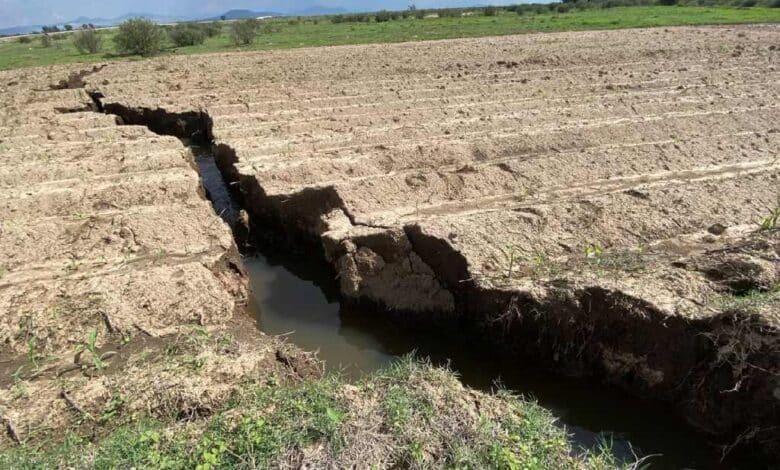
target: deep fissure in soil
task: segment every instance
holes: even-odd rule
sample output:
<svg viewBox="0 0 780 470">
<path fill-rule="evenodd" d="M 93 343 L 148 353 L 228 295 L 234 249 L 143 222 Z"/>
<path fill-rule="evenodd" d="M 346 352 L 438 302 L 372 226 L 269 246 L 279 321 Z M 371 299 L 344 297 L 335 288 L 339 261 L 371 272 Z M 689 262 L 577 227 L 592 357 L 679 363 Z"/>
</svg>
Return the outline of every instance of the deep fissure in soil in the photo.
<svg viewBox="0 0 780 470">
<path fill-rule="evenodd" d="M 745 338 L 764 335 L 772 328 L 758 320 L 737 312 L 727 312 L 705 320 L 670 317 L 628 295 L 599 288 L 573 289 L 564 284 L 543 299 L 508 290 L 480 288 L 470 277 L 467 262 L 444 240 L 426 235 L 419 226 L 412 224 L 402 229 L 413 253 L 432 269 L 441 285 L 454 297 L 455 313 L 390 309 L 372 299 L 341 297 L 344 303 L 360 304 L 412 327 L 444 326 L 454 332 L 464 331 L 504 358 L 528 358 L 564 375 L 586 376 L 617 386 L 639 396 L 671 403 L 696 427 L 707 432 L 719 442 L 738 444 L 724 449 L 759 448 L 770 461 L 777 458 L 779 414 L 773 394 L 777 377 L 771 373 L 779 354 L 770 342 L 755 342 L 740 350 L 740 367 L 722 354 L 723 348 L 747 344 Z M 197 145 L 212 146 L 218 167 L 244 212 L 230 222 L 240 248 L 247 250 L 263 236 L 269 235 L 328 260 L 337 272 L 336 260 L 345 254 L 322 239 L 322 215 L 339 209 L 354 225 L 355 221 L 333 187 L 307 189 L 281 198 L 268 196 L 255 178 L 239 174 L 235 166 L 239 159 L 233 149 L 222 143 L 212 144 L 211 118 L 202 111 L 172 113 L 162 109 L 132 108 L 116 103 L 105 103 L 99 91 L 90 93 L 99 110 L 119 116 L 124 124 L 144 125 L 158 134 L 171 135 Z M 397 235 L 388 231 L 350 240 L 358 246 L 369 246 L 377 251 L 396 249 Z"/>
</svg>

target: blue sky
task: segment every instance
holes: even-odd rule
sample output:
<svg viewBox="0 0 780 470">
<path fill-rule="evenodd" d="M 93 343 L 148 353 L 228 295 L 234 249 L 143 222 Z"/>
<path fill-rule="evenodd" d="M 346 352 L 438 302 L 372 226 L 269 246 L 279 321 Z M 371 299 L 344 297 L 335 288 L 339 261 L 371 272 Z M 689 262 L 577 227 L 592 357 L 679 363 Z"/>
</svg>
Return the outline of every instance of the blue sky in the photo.
<svg viewBox="0 0 780 470">
<path fill-rule="evenodd" d="M 112 18 L 128 13 L 146 13 L 176 16 L 182 15 L 193 16 L 205 16 L 219 14 L 231 9 L 243 9 L 277 11 L 284 13 L 299 11 L 315 5 L 331 7 L 340 7 L 350 10 L 404 9 L 412 2 L 405 0 L 242 0 L 46 0 L 0 0 L 0 28 L 19 25 L 61 23 L 82 16 L 97 18 Z M 419 7 L 424 8 L 451 6 L 520 3 L 527 0 L 505 1 L 476 0 L 418 0 L 413 2 Z"/>
</svg>

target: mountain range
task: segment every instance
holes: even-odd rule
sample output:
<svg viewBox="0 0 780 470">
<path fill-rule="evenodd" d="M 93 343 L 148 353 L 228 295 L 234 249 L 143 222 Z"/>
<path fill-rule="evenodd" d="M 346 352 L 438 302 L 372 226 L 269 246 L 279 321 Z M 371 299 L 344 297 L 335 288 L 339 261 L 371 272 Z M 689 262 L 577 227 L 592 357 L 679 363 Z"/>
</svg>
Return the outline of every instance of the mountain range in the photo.
<svg viewBox="0 0 780 470">
<path fill-rule="evenodd" d="M 344 13 L 349 10 L 341 8 L 334 8 L 315 5 L 305 9 L 286 14 L 281 12 L 243 10 L 237 9 L 227 11 L 221 15 L 205 17 L 196 15 L 188 16 L 172 16 L 144 13 L 129 13 L 113 18 L 94 18 L 83 16 L 67 21 L 56 24 L 61 27 L 66 24 L 77 27 L 83 24 L 90 24 L 100 27 L 106 27 L 115 26 L 131 18 L 142 17 L 158 23 L 171 23 L 187 21 L 212 21 L 222 19 L 231 20 L 254 17 L 275 16 L 304 16 L 323 15 Z M 0 36 L 8 36 L 40 32 L 44 25 L 26 25 L 4 28 L 0 29 Z"/>
</svg>

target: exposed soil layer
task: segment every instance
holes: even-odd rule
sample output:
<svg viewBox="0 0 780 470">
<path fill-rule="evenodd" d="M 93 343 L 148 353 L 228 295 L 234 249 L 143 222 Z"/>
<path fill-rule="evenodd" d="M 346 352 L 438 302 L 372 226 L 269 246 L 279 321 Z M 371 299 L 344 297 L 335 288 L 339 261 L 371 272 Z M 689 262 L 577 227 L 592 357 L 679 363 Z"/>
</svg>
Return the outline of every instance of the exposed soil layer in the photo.
<svg viewBox="0 0 780 470">
<path fill-rule="evenodd" d="M 314 243 L 334 266 L 344 297 L 377 303 L 414 324 L 466 325 L 502 352 L 535 358 L 564 373 L 595 375 L 634 393 L 675 403 L 692 422 L 733 444 L 755 446 L 772 459 L 780 455 L 780 295 L 780 232 L 757 225 L 778 203 L 780 119 L 776 44 L 780 36 L 776 25 L 729 28 L 686 28 L 551 34 L 388 45 L 356 46 L 164 59 L 112 65 L 86 78 L 87 89 L 124 120 L 184 137 L 202 134 L 214 139 L 222 172 L 238 185 L 252 224 L 273 224 L 293 240 Z M 133 134 L 140 140 L 149 130 L 105 124 L 110 132 L 90 124 L 80 135 Z M 134 182 L 132 194 L 156 195 L 162 175 L 154 174 Z M 23 125 L 5 125 L 11 130 L 6 142 L 17 145 L 35 135 Z M 77 212 L 100 186 L 87 186 L 66 207 Z M 23 197 L 11 199 L 8 211 L 40 211 L 35 202 Z M 118 143 L 130 152 L 132 135 L 122 135 Z M 170 187 L 159 198 L 173 198 L 177 191 Z M 48 171 L 68 171 L 57 162 Z M 13 265 L 14 280 L 25 270 Z M 18 173 L 0 181 L 21 181 Z"/>
<path fill-rule="evenodd" d="M 248 381 L 297 381 L 322 374 L 321 365 L 313 356 L 257 331 L 244 313 L 248 285 L 230 229 L 213 210 L 203 193 L 190 150 L 177 138 L 157 135 L 144 126 L 123 125 L 117 116 L 98 113 L 92 98 L 76 83 L 88 74 L 57 68 L 3 73 L 3 84 L 10 75 L 20 84 L 2 86 L 0 97 L 0 416 L 3 422 L 2 445 L 64 437 L 66 429 L 78 429 L 99 434 L 120 419 L 148 416 L 188 421 L 211 414 Z M 70 75 L 69 86 L 49 86 Z"/>
</svg>

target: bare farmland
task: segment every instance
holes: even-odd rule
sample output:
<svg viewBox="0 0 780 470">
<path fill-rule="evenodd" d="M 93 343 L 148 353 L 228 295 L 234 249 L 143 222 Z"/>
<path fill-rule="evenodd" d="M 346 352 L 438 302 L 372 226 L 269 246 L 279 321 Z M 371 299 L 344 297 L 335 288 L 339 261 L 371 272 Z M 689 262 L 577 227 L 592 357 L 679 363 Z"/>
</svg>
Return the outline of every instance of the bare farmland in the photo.
<svg viewBox="0 0 780 470">
<path fill-rule="evenodd" d="M 110 65 L 86 77 L 86 90 L 126 123 L 149 125 L 155 131 L 189 137 L 195 132 L 214 140 L 223 174 L 237 182 L 252 225 L 271 224 L 300 243 L 315 243 L 335 268 L 344 297 L 375 302 L 413 323 L 464 322 L 507 354 L 522 353 L 563 371 L 595 375 L 639 394 L 674 402 L 696 425 L 722 436 L 746 436 L 771 448 L 777 445 L 780 302 L 780 233 L 765 220 L 780 204 L 778 28 L 772 25 L 729 28 L 683 28 L 534 35 L 418 43 L 182 57 Z M 143 313 L 143 329 L 174 327 L 193 312 L 191 293 L 204 297 L 206 323 L 232 314 L 243 285 L 236 270 L 215 271 L 234 248 L 228 232 L 197 193 L 197 177 L 179 156 L 181 143 L 138 127 L 118 127 L 111 116 L 92 113 L 56 114 L 53 107 L 73 109 L 90 104 L 83 90 L 32 92 L 45 78 L 3 72 L 4 92 L 3 228 L 3 291 L 5 337 L 19 338 L 19 302 L 36 303 L 33 325 L 54 344 L 77 340 L 87 332 L 75 319 L 67 328 L 41 332 L 62 294 L 88 293 L 117 276 L 130 287 L 122 291 L 140 311 L 155 292 L 179 292 L 163 310 Z M 159 270 L 169 286 L 122 267 L 143 256 L 138 269 Z M 136 315 L 123 304 L 111 315 L 121 328 L 130 328 Z M 50 84 L 67 73 L 65 68 L 47 71 Z M 7 346 L 21 354 L 24 343 L 7 338 Z M 34 290 L 32 281 L 52 283 L 45 291 Z M 127 210 L 152 202 L 154 211 Z"/>
</svg>

